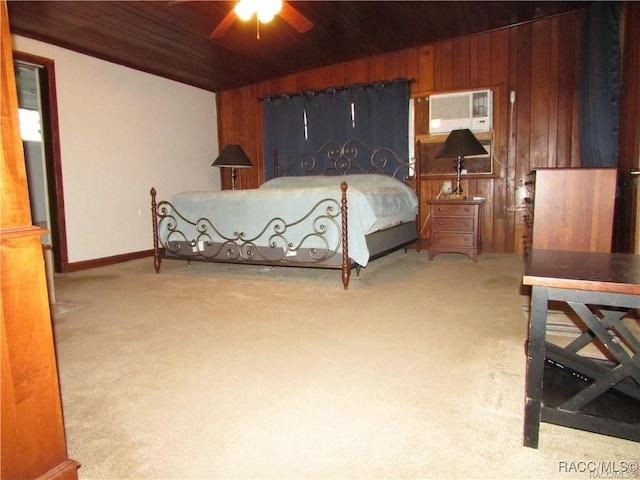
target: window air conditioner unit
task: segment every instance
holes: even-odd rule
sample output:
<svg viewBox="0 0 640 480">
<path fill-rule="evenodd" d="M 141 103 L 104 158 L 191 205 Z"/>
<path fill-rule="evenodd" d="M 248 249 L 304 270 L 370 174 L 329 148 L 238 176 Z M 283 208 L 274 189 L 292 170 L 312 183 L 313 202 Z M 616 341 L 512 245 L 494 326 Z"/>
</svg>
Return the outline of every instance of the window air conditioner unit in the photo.
<svg viewBox="0 0 640 480">
<path fill-rule="evenodd" d="M 436 134 L 448 133 L 456 129 L 469 129 L 475 132 L 481 132 L 490 131 L 492 127 L 492 90 L 478 90 L 474 91 L 455 92 L 442 94 L 434 94 L 429 96 L 429 134 Z"/>
</svg>

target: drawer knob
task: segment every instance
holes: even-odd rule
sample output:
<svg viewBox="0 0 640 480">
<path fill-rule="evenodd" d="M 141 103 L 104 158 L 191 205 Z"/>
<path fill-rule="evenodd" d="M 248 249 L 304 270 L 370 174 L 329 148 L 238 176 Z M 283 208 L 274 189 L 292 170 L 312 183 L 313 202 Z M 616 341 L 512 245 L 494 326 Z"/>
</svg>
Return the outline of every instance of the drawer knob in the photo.
<svg viewBox="0 0 640 480">
<path fill-rule="evenodd" d="M 469 222 L 465 222 L 464 225 L 467 226 L 469 225 Z"/>
<path fill-rule="evenodd" d="M 465 212 L 469 212 L 470 209 L 467 207 L 464 208 Z"/>
</svg>

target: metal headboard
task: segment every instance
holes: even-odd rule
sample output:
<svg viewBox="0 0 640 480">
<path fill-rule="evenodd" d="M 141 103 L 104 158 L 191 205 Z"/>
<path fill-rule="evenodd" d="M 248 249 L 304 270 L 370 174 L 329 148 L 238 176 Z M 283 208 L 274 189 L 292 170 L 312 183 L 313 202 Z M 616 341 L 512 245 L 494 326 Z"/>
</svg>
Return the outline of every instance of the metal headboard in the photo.
<svg viewBox="0 0 640 480">
<path fill-rule="evenodd" d="M 344 143 L 328 142 L 313 152 L 300 154 L 290 161 L 280 158 L 276 149 L 273 153 L 274 177 L 291 176 L 307 176 L 311 175 L 330 176 L 340 176 L 350 174 L 380 174 L 390 176 L 406 183 L 412 182 L 415 178 L 419 178 L 419 162 L 415 160 L 404 159 L 395 151 L 386 147 L 374 148 L 359 140 L 350 140 Z"/>
</svg>

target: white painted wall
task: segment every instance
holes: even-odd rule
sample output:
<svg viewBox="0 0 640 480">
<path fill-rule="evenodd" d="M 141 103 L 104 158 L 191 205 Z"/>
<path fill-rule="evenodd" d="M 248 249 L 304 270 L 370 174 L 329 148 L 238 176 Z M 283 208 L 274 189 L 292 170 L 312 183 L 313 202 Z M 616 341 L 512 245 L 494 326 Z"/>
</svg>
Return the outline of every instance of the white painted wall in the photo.
<svg viewBox="0 0 640 480">
<path fill-rule="evenodd" d="M 187 190 L 220 190 L 219 171 L 211 165 L 218 153 L 216 99 L 213 93 L 27 38 L 13 35 L 14 50 L 51 59 L 55 62 L 58 111 L 69 263 L 152 249 L 152 231 L 150 215 L 150 187 L 155 186 L 161 199 L 166 199 L 174 193 Z"/>
</svg>

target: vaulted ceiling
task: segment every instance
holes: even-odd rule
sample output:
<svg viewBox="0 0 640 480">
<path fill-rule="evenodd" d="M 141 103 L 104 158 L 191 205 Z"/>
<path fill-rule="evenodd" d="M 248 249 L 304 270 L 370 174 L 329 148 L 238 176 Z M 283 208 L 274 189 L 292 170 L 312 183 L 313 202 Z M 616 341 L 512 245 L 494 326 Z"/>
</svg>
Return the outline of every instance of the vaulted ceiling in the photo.
<svg viewBox="0 0 640 480">
<path fill-rule="evenodd" d="M 11 32 L 211 91 L 221 91 L 304 71 L 521 23 L 586 7 L 588 2 L 523 1 L 519 2 L 487 1 L 466 2 L 456 1 L 292 1 L 288 3 L 309 19 L 315 25 L 305 33 L 299 33 L 278 16 L 269 24 L 259 26 L 259 36 L 256 22 L 236 19 L 223 37 L 212 39 L 209 35 L 233 8 L 235 2 L 187 0 L 158 1 L 40 1 L 8 0 L 8 8 Z"/>
</svg>

